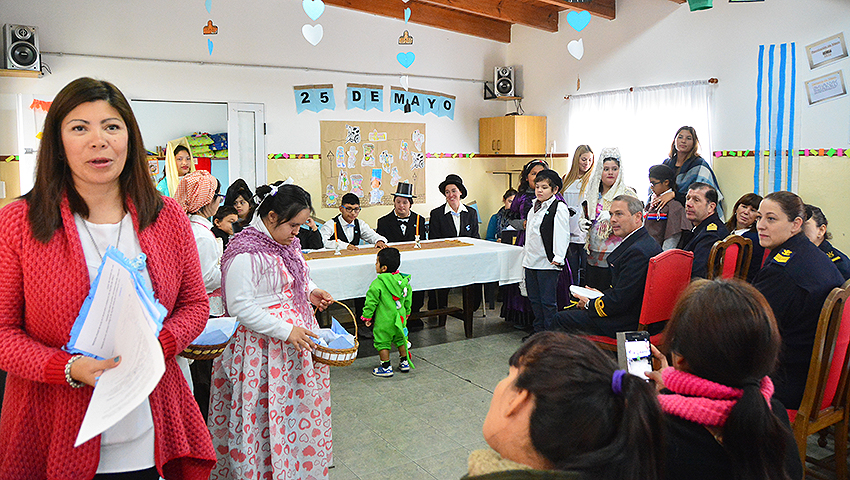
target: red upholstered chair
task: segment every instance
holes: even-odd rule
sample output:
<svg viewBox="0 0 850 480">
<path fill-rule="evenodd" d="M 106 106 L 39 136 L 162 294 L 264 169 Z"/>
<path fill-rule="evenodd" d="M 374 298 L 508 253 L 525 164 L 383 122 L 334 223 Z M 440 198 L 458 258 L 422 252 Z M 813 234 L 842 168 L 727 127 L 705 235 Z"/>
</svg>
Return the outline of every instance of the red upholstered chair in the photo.
<svg viewBox="0 0 850 480">
<path fill-rule="evenodd" d="M 746 280 L 753 249 L 751 240 L 738 235 L 729 235 L 723 240 L 717 241 L 712 247 L 709 257 L 707 275 L 708 279 L 722 278 L 726 279 L 735 278 Z"/>
<path fill-rule="evenodd" d="M 791 419 L 791 425 L 803 465 L 808 462 L 822 464 L 819 460 L 806 457 L 806 440 L 811 434 L 820 432 L 835 424 L 835 473 L 838 480 L 847 480 L 847 443 L 848 423 L 850 415 L 848 411 L 848 395 L 850 391 L 850 357 L 847 352 L 850 345 L 850 308 L 845 308 L 850 292 L 850 282 L 846 282 L 842 287 L 833 289 L 824 303 L 818 322 L 808 379 L 799 410 L 788 410 L 788 415 Z"/>
<path fill-rule="evenodd" d="M 650 324 L 668 321 L 672 314 L 673 309 L 679 297 L 690 282 L 694 253 L 678 249 L 672 249 L 663 252 L 650 259 L 639 321 L 638 330 L 647 330 Z M 588 336 L 587 338 L 606 350 L 617 351 L 616 338 L 601 336 Z M 663 343 L 663 333 L 650 336 L 650 342 L 657 346 Z"/>
</svg>

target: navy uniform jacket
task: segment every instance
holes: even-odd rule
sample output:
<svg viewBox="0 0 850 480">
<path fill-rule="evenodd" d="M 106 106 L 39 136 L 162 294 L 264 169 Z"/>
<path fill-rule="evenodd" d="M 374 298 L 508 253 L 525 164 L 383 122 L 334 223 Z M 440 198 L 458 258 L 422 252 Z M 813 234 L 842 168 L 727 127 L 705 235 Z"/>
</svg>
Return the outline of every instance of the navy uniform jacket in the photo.
<svg viewBox="0 0 850 480">
<path fill-rule="evenodd" d="M 752 242 L 752 254 L 749 268 L 746 280 L 751 283 L 753 282 L 762 265 L 763 260 L 765 260 L 765 249 L 760 244 L 757 231 L 753 228 L 742 234 L 741 236 L 748 239 Z"/>
<path fill-rule="evenodd" d="M 834 247 L 826 239 L 820 244 L 819 249 L 824 252 L 838 269 L 846 281 L 846 280 L 850 280 L 850 260 L 847 259 L 846 255 Z"/>
<path fill-rule="evenodd" d="M 428 239 L 464 237 L 480 238 L 478 226 L 478 217 L 475 209 L 471 207 L 467 206 L 467 212 L 460 212 L 460 234 L 457 233 L 451 213 L 444 213 L 446 203 L 430 211 Z"/>
<path fill-rule="evenodd" d="M 662 252 L 661 248 L 644 227 L 640 227 L 611 252 L 607 261 L 611 270 L 612 278 L 612 288 L 605 290 L 604 295 L 594 300 L 587 311 L 591 318 L 601 318 L 606 326 L 613 328 L 612 332 L 637 329 L 646 282 L 649 260 Z"/>
<path fill-rule="evenodd" d="M 721 222 L 716 211 L 715 213 L 705 219 L 693 230 L 692 235 L 686 239 L 685 234 L 680 242 L 679 248 L 693 252 L 694 256 L 692 271 L 692 278 L 697 277 L 705 278 L 707 275 L 707 265 L 711 249 L 716 241 L 724 239 L 730 234 L 724 223 Z"/>
<path fill-rule="evenodd" d="M 427 236 L 426 233 L 424 219 L 419 215 L 411 211 L 407 221 L 407 225 L 405 233 L 403 235 L 400 226 L 401 223 L 393 210 L 386 215 L 378 219 L 376 229 L 377 233 L 387 238 L 387 242 L 409 242 L 415 240 L 416 228 L 415 222 L 419 223 L 420 240 L 425 240 Z"/>
<path fill-rule="evenodd" d="M 832 289 L 841 285 L 845 281 L 835 266 L 801 231 L 780 246 L 771 250 L 753 285 L 765 296 L 775 315 L 783 343 L 778 372 L 775 379 L 776 387 L 775 395 L 788 409 L 798 409 L 805 386 L 819 315 L 825 300 Z"/>
</svg>

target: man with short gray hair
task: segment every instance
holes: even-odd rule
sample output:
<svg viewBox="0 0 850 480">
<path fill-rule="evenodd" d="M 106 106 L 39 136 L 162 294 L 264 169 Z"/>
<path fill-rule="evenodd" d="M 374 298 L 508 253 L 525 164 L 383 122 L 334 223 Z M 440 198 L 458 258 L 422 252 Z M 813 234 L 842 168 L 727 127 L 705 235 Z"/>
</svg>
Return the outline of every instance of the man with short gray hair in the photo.
<svg viewBox="0 0 850 480">
<path fill-rule="evenodd" d="M 587 297 L 576 295 L 579 300 L 577 308 L 559 312 L 554 319 L 555 328 L 567 331 L 615 337 L 617 332 L 637 329 L 645 286 L 649 260 L 663 250 L 643 227 L 643 203 L 637 198 L 627 195 L 620 195 L 615 197 L 609 209 L 611 218 L 610 223 L 614 234 L 624 239 L 609 256 L 607 261 L 612 274 L 612 286 L 604 291 L 602 295 L 592 301 Z"/>
</svg>

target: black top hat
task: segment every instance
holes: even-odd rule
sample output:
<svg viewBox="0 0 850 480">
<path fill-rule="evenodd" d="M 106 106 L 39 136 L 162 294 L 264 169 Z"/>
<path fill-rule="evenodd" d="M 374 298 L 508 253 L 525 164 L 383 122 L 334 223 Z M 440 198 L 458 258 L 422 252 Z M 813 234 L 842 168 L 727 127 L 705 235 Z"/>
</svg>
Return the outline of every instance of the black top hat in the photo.
<svg viewBox="0 0 850 480">
<path fill-rule="evenodd" d="M 403 182 L 399 182 L 397 186 L 397 191 L 392 195 L 395 196 L 409 198 L 409 199 L 416 198 L 413 194 L 413 184 Z"/>
<path fill-rule="evenodd" d="M 445 195 L 445 189 L 447 185 L 452 184 L 456 186 L 460 190 L 461 194 L 461 200 L 467 196 L 467 190 L 462 181 L 461 177 L 455 174 L 449 174 L 444 181 L 439 184 L 440 193 Z"/>
</svg>

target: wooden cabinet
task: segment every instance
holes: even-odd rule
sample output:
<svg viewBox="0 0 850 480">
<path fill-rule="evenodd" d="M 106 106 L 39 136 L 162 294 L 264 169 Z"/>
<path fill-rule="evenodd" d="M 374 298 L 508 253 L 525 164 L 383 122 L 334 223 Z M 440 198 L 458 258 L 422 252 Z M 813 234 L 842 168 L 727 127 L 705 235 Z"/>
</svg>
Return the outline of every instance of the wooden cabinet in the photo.
<svg viewBox="0 0 850 480">
<path fill-rule="evenodd" d="M 512 115 L 508 116 L 480 118 L 479 123 L 479 148 L 480 154 L 503 154 L 507 155 L 520 154 L 546 154 L 546 117 L 535 116 Z"/>
</svg>

